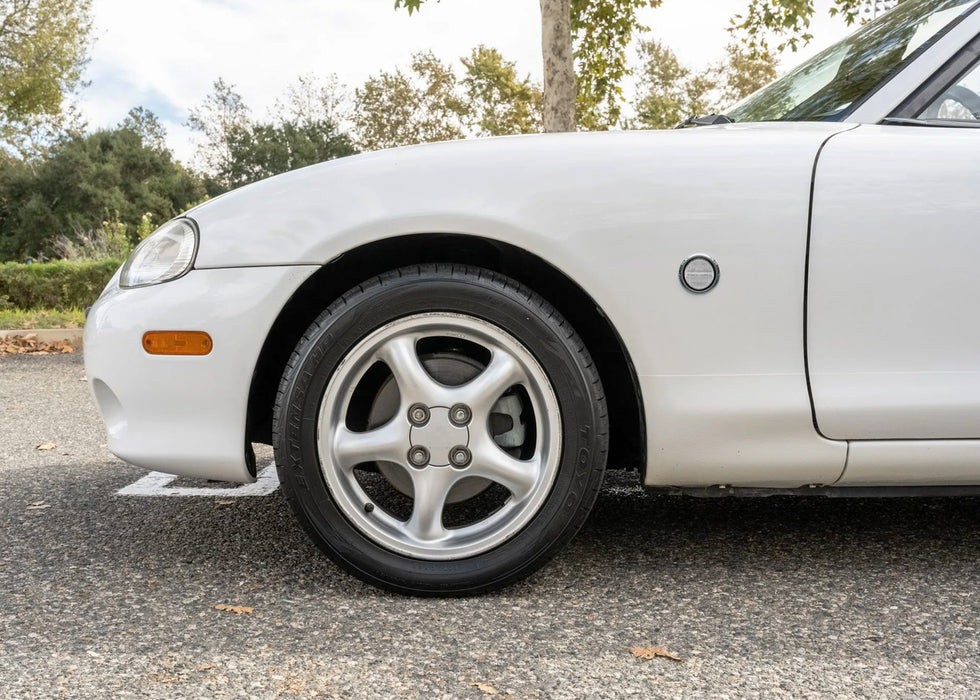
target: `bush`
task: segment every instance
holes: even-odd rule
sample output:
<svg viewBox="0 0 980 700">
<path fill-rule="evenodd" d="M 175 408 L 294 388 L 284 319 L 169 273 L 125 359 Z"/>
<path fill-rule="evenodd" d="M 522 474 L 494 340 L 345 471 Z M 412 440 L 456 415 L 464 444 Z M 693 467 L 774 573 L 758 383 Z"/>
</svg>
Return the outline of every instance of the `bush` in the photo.
<svg viewBox="0 0 980 700">
<path fill-rule="evenodd" d="M 57 255 L 56 259 L 78 262 L 86 262 L 126 259 L 134 247 L 127 238 L 127 225 L 120 220 L 118 212 L 111 214 L 106 211 L 106 218 L 99 227 L 86 232 L 76 228 L 75 236 L 71 237 L 60 235 L 53 239 L 51 244 Z M 146 234 L 141 231 L 147 227 L 152 228 L 152 214 L 146 213 L 137 229 L 143 239 Z"/>
<path fill-rule="evenodd" d="M 0 264 L 0 308 L 37 309 L 41 308 L 65 310 L 75 308 L 83 308 L 92 305 L 122 262 L 114 259 L 96 262 L 77 262 L 61 261 L 34 264 L 8 263 Z"/>
</svg>

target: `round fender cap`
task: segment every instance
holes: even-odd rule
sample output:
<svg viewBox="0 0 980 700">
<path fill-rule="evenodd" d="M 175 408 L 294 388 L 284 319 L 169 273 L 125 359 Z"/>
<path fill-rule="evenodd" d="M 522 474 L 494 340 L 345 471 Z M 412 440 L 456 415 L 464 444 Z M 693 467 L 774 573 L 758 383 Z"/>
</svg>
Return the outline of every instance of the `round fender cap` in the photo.
<svg viewBox="0 0 980 700">
<path fill-rule="evenodd" d="M 719 269 L 717 263 L 706 255 L 698 254 L 685 259 L 680 266 L 679 276 L 682 284 L 688 291 L 695 293 L 705 293 L 716 286 L 719 278 Z"/>
</svg>

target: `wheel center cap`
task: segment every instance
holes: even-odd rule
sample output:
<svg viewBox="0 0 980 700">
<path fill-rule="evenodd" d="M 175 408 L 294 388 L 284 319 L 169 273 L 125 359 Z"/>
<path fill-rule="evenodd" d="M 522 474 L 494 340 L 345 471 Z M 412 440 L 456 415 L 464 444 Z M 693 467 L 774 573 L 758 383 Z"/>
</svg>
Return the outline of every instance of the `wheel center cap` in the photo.
<svg viewBox="0 0 980 700">
<path fill-rule="evenodd" d="M 413 426 L 410 431 L 410 441 L 411 447 L 422 447 L 426 449 L 430 456 L 429 466 L 447 466 L 451 465 L 450 456 L 451 449 L 458 446 L 468 446 L 469 434 L 468 427 L 454 425 L 450 419 L 449 407 L 431 407 L 429 419 L 427 423 L 421 427 Z"/>
</svg>

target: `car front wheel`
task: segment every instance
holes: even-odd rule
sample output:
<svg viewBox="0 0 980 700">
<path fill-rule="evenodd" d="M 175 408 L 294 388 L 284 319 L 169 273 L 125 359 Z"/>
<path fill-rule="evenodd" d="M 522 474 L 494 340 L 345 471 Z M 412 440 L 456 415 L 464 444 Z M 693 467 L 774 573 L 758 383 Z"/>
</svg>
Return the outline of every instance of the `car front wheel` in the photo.
<svg viewBox="0 0 980 700">
<path fill-rule="evenodd" d="M 597 372 L 581 340 L 567 322 L 542 298 L 510 279 L 483 269 L 453 265 L 424 265 L 392 271 L 356 287 L 323 312 L 300 341 L 284 373 L 275 407 L 274 438 L 279 475 L 289 504 L 308 533 L 331 558 L 362 579 L 385 588 L 413 594 L 468 594 L 502 586 L 532 573 L 552 557 L 579 530 L 595 500 L 605 465 L 608 432 L 605 402 Z"/>
</svg>

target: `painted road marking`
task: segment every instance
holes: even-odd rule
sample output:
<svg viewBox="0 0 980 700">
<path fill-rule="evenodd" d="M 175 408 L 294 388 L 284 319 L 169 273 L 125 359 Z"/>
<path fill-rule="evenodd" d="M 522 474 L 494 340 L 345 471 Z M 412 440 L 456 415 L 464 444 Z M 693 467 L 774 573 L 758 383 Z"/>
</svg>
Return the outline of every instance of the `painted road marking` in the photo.
<svg viewBox="0 0 980 700">
<path fill-rule="evenodd" d="M 117 495 L 127 496 L 160 497 L 194 496 L 227 497 L 246 497 L 265 496 L 274 492 L 279 485 L 275 464 L 271 464 L 259 472 L 254 483 L 241 485 L 237 487 L 178 487 L 168 486 L 179 476 L 158 472 L 151 472 L 137 481 L 117 491 Z"/>
</svg>

